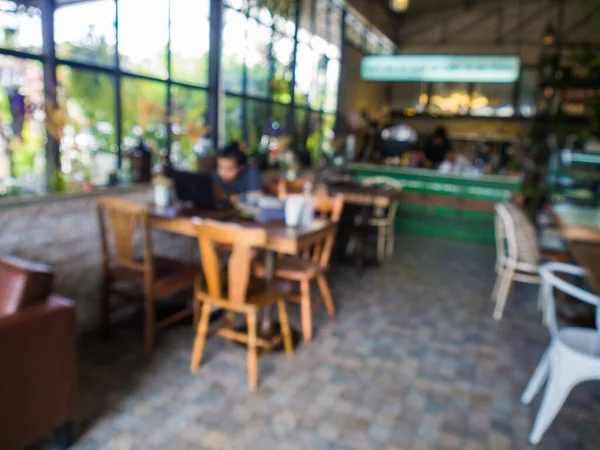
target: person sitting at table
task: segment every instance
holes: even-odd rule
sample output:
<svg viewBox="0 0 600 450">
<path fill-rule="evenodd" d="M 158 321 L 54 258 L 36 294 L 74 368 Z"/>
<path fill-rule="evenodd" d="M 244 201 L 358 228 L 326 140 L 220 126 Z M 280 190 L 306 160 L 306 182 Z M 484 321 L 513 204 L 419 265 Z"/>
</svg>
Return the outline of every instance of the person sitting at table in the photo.
<svg viewBox="0 0 600 450">
<path fill-rule="evenodd" d="M 238 142 L 227 144 L 217 155 L 217 170 L 214 176 L 215 183 L 221 195 L 226 196 L 230 201 L 234 202 L 239 201 L 242 194 L 257 193 L 262 192 L 262 186 L 260 173 L 257 168 L 248 165 L 247 159 Z"/>
</svg>

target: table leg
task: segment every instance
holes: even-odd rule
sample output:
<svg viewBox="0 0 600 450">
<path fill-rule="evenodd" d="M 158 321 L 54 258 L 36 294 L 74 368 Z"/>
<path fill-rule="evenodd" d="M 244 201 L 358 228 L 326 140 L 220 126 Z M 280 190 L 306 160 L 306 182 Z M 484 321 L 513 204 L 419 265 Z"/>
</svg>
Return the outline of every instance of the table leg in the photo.
<svg viewBox="0 0 600 450">
<path fill-rule="evenodd" d="M 366 206 L 362 206 L 361 210 L 360 219 L 360 227 L 362 230 L 358 237 L 357 242 L 358 250 L 357 248 L 356 261 L 358 270 L 362 272 L 364 270 L 366 261 L 367 241 L 367 237 L 368 233 L 366 231 L 370 217 L 370 207 Z"/>
<path fill-rule="evenodd" d="M 267 283 L 267 287 L 271 284 L 274 279 L 275 252 L 268 250 L 265 253 L 265 276 Z M 271 336 L 273 326 L 272 319 L 272 306 L 268 306 L 263 309 L 263 315 L 261 323 L 261 335 Z"/>
</svg>

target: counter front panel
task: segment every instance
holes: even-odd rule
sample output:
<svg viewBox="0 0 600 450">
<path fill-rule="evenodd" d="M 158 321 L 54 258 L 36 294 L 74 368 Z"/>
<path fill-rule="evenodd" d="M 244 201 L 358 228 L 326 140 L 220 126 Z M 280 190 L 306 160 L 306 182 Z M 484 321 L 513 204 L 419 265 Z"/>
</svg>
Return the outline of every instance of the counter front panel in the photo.
<svg viewBox="0 0 600 450">
<path fill-rule="evenodd" d="M 522 183 L 521 178 L 495 175 L 488 176 L 470 177 L 451 174 L 441 174 L 433 170 L 401 168 L 386 166 L 363 164 L 348 164 L 345 169 L 359 180 L 363 180 L 374 177 L 389 177 L 403 184 L 403 195 L 398 210 L 397 225 L 398 231 L 490 244 L 494 244 L 494 205 L 499 202 L 508 201 L 513 193 L 522 191 Z"/>
</svg>

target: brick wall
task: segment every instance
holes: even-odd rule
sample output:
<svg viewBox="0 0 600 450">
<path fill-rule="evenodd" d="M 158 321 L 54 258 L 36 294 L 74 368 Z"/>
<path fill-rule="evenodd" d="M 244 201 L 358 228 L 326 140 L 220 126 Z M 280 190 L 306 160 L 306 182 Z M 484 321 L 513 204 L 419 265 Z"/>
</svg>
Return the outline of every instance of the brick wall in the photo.
<svg viewBox="0 0 600 450">
<path fill-rule="evenodd" d="M 51 265 L 55 274 L 54 289 L 56 293 L 74 300 L 77 308 L 77 318 L 80 331 L 94 330 L 99 324 L 99 304 L 98 295 L 100 279 L 100 246 L 95 209 L 95 197 L 89 196 L 76 198 L 66 197 L 58 200 L 28 205 L 26 204 L 0 208 L 0 252 Z M 198 251 L 196 242 L 191 238 L 155 231 L 153 235 L 154 253 L 184 261 L 197 260 Z M 150 190 L 137 190 L 133 192 L 119 195 L 132 201 L 145 202 L 150 199 Z"/>
</svg>

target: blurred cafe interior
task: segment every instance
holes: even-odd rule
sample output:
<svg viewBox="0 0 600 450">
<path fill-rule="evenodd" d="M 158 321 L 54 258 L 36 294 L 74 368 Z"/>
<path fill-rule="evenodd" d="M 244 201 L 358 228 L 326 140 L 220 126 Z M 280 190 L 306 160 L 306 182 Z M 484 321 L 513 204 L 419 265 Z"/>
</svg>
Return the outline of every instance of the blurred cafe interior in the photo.
<svg viewBox="0 0 600 450">
<path fill-rule="evenodd" d="M 469 450 L 566 449 L 597 450 L 600 439 L 600 27 L 599 0 L 0 0 L 0 405 L 0 449 L 212 449 Z"/>
</svg>

